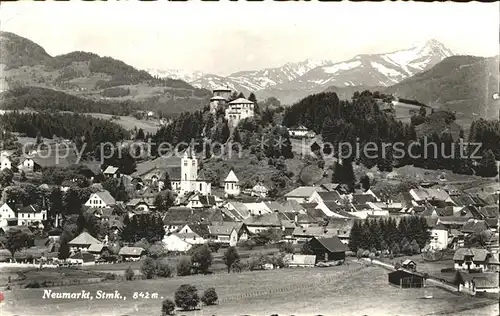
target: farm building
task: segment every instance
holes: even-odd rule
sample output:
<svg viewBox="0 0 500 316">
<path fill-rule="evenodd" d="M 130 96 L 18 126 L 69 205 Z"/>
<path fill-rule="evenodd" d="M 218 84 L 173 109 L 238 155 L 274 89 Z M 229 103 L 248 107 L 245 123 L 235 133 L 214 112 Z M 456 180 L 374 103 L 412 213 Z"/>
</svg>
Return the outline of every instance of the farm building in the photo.
<svg viewBox="0 0 500 316">
<path fill-rule="evenodd" d="M 398 286 L 402 288 L 418 288 L 425 287 L 425 279 L 423 275 L 419 273 L 412 271 L 401 269 L 388 273 L 388 279 L 389 283 Z"/>
<path fill-rule="evenodd" d="M 68 245 L 76 250 L 77 249 L 87 249 L 93 244 L 100 244 L 100 242 L 95 238 L 86 232 L 82 232 L 81 234 L 69 242 Z"/>
<path fill-rule="evenodd" d="M 345 260 L 345 252 L 349 250 L 346 245 L 342 243 L 338 237 L 334 236 L 329 238 L 321 238 L 313 237 L 309 242 L 310 247 L 316 256 L 316 262 L 322 261 Z"/>
<path fill-rule="evenodd" d="M 122 259 L 127 261 L 127 259 L 135 261 L 135 260 L 139 260 L 141 257 L 145 252 L 144 248 L 138 247 L 129 247 L 125 246 L 127 247 L 122 247 L 119 252 L 118 255 L 122 257 Z"/>
<path fill-rule="evenodd" d="M 492 293 L 499 293 L 499 282 L 497 273 L 467 273 L 457 270 L 454 283 L 458 286 L 460 292 L 467 293 L 471 295 L 476 295 L 477 292 Z"/>
</svg>

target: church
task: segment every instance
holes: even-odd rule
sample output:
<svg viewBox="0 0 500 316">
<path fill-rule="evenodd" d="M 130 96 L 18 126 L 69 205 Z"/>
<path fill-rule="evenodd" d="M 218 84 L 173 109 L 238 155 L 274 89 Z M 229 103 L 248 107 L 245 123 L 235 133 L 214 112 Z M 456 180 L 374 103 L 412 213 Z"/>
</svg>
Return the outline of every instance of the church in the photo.
<svg viewBox="0 0 500 316">
<path fill-rule="evenodd" d="M 190 192 L 197 192 L 203 195 L 207 195 L 211 194 L 211 184 L 209 179 L 205 176 L 203 170 L 198 174 L 198 159 L 190 146 L 184 153 L 181 162 L 181 173 L 175 178 L 170 179 L 171 181 L 172 188 L 176 191 L 182 196 Z"/>
</svg>

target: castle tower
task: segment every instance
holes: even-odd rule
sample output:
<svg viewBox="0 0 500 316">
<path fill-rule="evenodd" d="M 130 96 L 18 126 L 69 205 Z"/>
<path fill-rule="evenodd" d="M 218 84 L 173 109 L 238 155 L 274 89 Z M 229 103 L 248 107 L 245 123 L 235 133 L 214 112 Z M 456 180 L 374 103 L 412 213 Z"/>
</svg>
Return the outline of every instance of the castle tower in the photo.
<svg viewBox="0 0 500 316">
<path fill-rule="evenodd" d="M 193 191 L 198 177 L 198 163 L 197 159 L 192 150 L 190 146 L 185 152 L 181 161 L 181 177 L 180 186 L 181 192 L 186 192 Z"/>
</svg>

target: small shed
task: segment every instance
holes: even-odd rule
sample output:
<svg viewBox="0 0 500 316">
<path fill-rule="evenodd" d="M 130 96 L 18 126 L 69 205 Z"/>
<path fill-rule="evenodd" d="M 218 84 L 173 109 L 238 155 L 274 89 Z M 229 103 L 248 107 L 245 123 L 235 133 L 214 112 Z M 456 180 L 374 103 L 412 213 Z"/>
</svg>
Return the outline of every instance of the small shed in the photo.
<svg viewBox="0 0 500 316">
<path fill-rule="evenodd" d="M 425 279 L 423 275 L 419 273 L 413 271 L 402 269 L 397 270 L 389 273 L 388 276 L 388 280 L 390 284 L 398 286 L 401 288 L 420 288 L 425 287 Z"/>
<path fill-rule="evenodd" d="M 314 267 L 316 262 L 316 256 L 314 255 L 309 255 L 291 254 L 287 254 L 284 258 L 284 260 L 290 268 L 291 267 Z"/>
</svg>

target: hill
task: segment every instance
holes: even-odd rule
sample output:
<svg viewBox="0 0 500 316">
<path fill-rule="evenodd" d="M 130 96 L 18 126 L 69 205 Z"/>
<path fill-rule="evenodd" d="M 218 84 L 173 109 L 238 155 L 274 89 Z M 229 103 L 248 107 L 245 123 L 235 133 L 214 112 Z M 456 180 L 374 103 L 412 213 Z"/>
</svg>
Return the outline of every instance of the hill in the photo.
<svg viewBox="0 0 500 316">
<path fill-rule="evenodd" d="M 454 56 L 447 58 L 430 69 L 409 78 L 384 90 L 384 93 L 392 94 L 404 98 L 416 100 L 427 104 L 433 108 L 455 112 L 458 122 L 467 126 L 471 121 L 480 117 L 485 118 L 497 118 L 500 107 L 500 102 L 493 99 L 493 94 L 498 92 L 499 77 L 498 73 L 499 67 L 499 57 L 488 58 L 469 56 Z"/>
<path fill-rule="evenodd" d="M 137 69 L 119 60 L 106 56 L 102 57 L 93 53 L 79 51 L 52 57 L 39 45 L 27 39 L 12 33 L 0 32 L 0 67 L 3 75 L 0 84 L 1 91 L 23 87 L 36 87 L 50 89 L 80 97 L 100 101 L 106 100 L 121 101 L 129 101 L 136 108 L 145 108 L 171 114 L 177 114 L 183 111 L 191 111 L 200 109 L 207 104 L 211 95 L 210 91 L 196 88 L 181 80 L 155 77 L 145 71 Z"/>
</svg>

